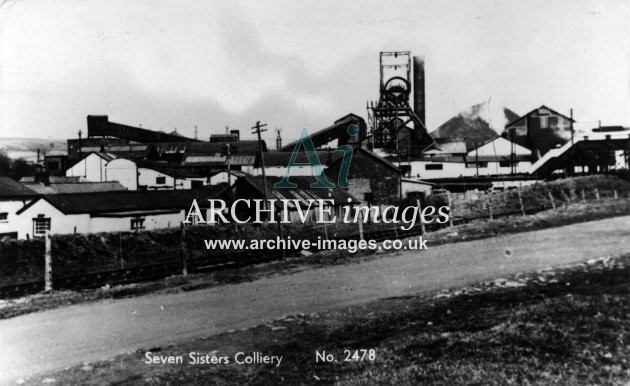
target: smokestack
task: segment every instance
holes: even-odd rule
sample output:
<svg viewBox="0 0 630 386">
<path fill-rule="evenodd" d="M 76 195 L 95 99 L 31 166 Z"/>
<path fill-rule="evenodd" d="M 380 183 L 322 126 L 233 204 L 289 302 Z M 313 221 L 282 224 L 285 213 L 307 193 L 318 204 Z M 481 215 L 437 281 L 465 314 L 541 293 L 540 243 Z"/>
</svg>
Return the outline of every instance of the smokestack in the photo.
<svg viewBox="0 0 630 386">
<path fill-rule="evenodd" d="M 413 59 L 413 90 L 414 108 L 414 112 L 419 118 L 422 123 L 426 128 L 425 101 L 425 82 L 424 61 L 424 57 L 414 56 Z"/>
<path fill-rule="evenodd" d="M 276 150 L 279 150 L 282 146 L 282 140 L 280 130 L 276 128 L 277 135 L 276 140 Z"/>
</svg>

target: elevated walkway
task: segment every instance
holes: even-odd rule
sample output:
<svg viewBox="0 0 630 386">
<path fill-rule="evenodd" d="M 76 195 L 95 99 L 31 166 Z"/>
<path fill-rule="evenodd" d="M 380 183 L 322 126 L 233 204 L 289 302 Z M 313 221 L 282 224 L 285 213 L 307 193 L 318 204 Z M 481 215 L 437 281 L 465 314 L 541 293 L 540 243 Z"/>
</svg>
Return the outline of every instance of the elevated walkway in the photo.
<svg viewBox="0 0 630 386">
<path fill-rule="evenodd" d="M 592 132 L 583 135 L 575 136 L 573 142 L 569 141 L 561 147 L 550 150 L 534 163 L 530 166 L 529 174 L 533 175 L 542 176 L 550 174 L 555 170 L 560 169 L 564 169 L 570 164 L 569 162 L 577 153 L 588 151 L 596 151 L 606 152 L 618 150 L 630 150 L 630 128 L 629 130 L 605 132 Z"/>
</svg>

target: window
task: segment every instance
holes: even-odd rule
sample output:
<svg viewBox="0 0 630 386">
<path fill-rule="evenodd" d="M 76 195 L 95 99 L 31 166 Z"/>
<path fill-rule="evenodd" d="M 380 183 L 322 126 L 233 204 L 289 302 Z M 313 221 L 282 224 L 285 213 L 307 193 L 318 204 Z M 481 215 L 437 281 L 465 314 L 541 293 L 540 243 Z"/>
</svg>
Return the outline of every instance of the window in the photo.
<svg viewBox="0 0 630 386">
<path fill-rule="evenodd" d="M 466 168 L 487 168 L 488 166 L 488 162 L 476 162 L 478 163 L 473 162 L 469 162 L 467 163 L 466 164 Z"/>
<path fill-rule="evenodd" d="M 145 219 L 142 217 L 139 217 L 131 219 L 131 230 L 135 230 L 144 229 L 144 223 Z"/>
<path fill-rule="evenodd" d="M 159 176 L 161 177 L 156 177 L 156 184 L 165 184 L 166 182 L 166 178 L 163 176 Z"/>
<path fill-rule="evenodd" d="M 33 218 L 33 235 L 36 236 L 44 236 L 46 231 L 50 231 L 51 229 L 51 220 L 50 218 L 46 218 L 43 214 L 39 214 L 36 218 Z"/>
<path fill-rule="evenodd" d="M 191 182 L 191 188 L 194 189 L 202 188 L 203 186 L 203 181 L 193 180 Z"/>
<path fill-rule="evenodd" d="M 548 129 L 549 127 L 549 116 L 540 116 L 540 128 L 543 129 Z"/>
<path fill-rule="evenodd" d="M 0 212 L 0 222 L 8 222 L 8 212 Z"/>
<path fill-rule="evenodd" d="M 425 166 L 425 170 L 443 170 L 443 164 L 426 164 Z"/>
</svg>

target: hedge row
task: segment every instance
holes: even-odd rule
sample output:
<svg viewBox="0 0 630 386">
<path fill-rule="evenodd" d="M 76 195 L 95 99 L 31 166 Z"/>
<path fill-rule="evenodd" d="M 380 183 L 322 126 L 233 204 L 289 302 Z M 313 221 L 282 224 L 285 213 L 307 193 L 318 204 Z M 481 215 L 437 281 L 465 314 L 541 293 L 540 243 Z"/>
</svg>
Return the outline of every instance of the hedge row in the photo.
<svg viewBox="0 0 630 386">
<path fill-rule="evenodd" d="M 182 237 L 180 228 L 153 231 L 66 235 L 53 235 L 52 240 L 52 261 L 54 277 L 64 277 L 96 272 L 147 265 L 180 258 Z M 531 185 L 522 190 L 521 195 L 526 207 L 545 205 L 550 208 L 550 192 L 557 204 L 578 199 L 582 190 L 589 193 L 589 199 L 596 188 L 603 192 L 617 191 L 620 197 L 630 194 L 630 182 L 614 176 L 599 175 L 573 178 Z M 44 261 L 44 242 L 40 239 L 26 240 L 6 240 L 0 242 L 0 286 L 43 279 Z M 202 226 L 186 228 L 186 245 L 192 250 L 204 250 L 204 239 L 268 239 L 277 237 L 278 229 L 276 224 L 267 224 L 260 226 L 227 224 L 222 226 Z M 319 236 L 333 238 L 346 237 L 358 233 L 358 225 L 338 223 L 325 225 L 321 224 L 283 225 L 284 236 L 290 236 L 294 239 L 315 239 Z M 519 210 L 518 192 L 510 191 L 505 193 L 487 195 L 487 199 L 470 202 L 470 212 L 487 213 L 487 206 L 492 204 L 496 214 L 499 209 Z M 394 225 L 366 224 L 364 228 L 365 233 L 395 226 Z M 204 251 L 204 255 L 223 254 L 227 251 Z"/>
</svg>

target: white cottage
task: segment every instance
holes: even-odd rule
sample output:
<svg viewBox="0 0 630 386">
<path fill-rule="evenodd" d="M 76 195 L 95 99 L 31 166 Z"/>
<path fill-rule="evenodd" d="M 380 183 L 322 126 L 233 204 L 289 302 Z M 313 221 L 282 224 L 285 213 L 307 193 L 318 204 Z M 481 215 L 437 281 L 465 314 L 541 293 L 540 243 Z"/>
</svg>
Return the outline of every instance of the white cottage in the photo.
<svg viewBox="0 0 630 386">
<path fill-rule="evenodd" d="M 222 193 L 222 189 L 201 189 L 197 190 L 135 191 L 116 191 L 93 193 L 47 195 L 35 199 L 17 210 L 14 225 L 18 239 L 43 236 L 47 229 L 53 234 L 92 233 L 103 232 L 134 231 L 179 227 L 194 199 L 202 206 L 210 198 L 218 198 Z"/>
<path fill-rule="evenodd" d="M 37 198 L 38 194 L 34 191 L 8 177 L 0 177 L 0 238 L 7 237 L 17 238 L 19 226 L 17 212 L 23 207 L 32 201 Z"/>
</svg>

